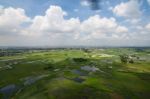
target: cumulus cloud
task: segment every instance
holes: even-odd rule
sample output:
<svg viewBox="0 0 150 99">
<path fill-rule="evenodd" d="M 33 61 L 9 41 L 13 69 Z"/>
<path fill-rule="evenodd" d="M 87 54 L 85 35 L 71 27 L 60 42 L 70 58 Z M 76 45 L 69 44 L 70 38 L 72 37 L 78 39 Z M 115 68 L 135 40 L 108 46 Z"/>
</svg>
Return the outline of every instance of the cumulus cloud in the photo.
<svg viewBox="0 0 150 99">
<path fill-rule="evenodd" d="M 85 38 L 90 38 L 88 39 L 97 38 L 101 38 L 104 36 L 108 36 L 113 34 L 114 33 L 120 33 L 127 32 L 128 30 L 126 27 L 122 26 L 119 25 L 114 18 L 110 18 L 100 17 L 99 15 L 95 15 L 90 17 L 82 22 L 77 18 L 64 19 L 64 16 L 68 14 L 64 11 L 58 6 L 50 6 L 47 10 L 44 16 L 36 16 L 33 20 L 33 22 L 29 28 L 26 33 L 30 35 L 35 35 L 36 32 L 36 35 L 48 35 L 55 38 L 59 36 L 70 36 L 68 37 L 73 39 L 80 40 L 81 40 Z"/>
<path fill-rule="evenodd" d="M 119 25 L 114 18 L 109 18 L 101 17 L 98 15 L 94 15 L 96 16 L 92 16 L 90 17 L 86 20 L 82 22 L 81 27 L 81 33 L 82 33 L 86 34 L 84 36 L 84 38 L 87 38 L 84 40 L 96 38 L 97 39 L 109 37 L 113 37 L 111 36 L 116 35 L 119 33 L 119 36 L 121 32 L 122 33 L 129 31 L 128 30 L 126 27 L 122 26 Z M 84 34 L 80 34 L 82 35 Z M 79 36 L 81 37 L 83 36 Z"/>
<path fill-rule="evenodd" d="M 19 8 L 15 8 L 17 9 L 11 7 L 7 8 L 0 7 L 0 34 L 6 35 L 8 34 L 15 33 L 19 33 L 19 31 L 20 31 L 22 27 L 21 25 L 25 23 L 30 21 L 30 18 L 25 15 L 25 13 L 24 9 Z"/>
<path fill-rule="evenodd" d="M 118 26 L 116 30 L 118 34 L 119 33 L 123 33 L 128 32 L 128 29 L 126 27 L 122 26 Z"/>
<path fill-rule="evenodd" d="M 66 15 L 68 14 L 64 11 L 58 6 L 50 6 L 49 9 L 48 8 L 44 16 L 36 16 L 33 20 L 33 22 L 31 26 L 30 25 L 30 30 L 36 31 L 42 33 L 56 33 L 54 34 L 59 33 L 71 33 L 75 31 L 77 28 L 78 30 L 78 28 L 80 24 L 80 20 L 77 18 L 65 19 L 64 18 L 65 14 Z"/>
<path fill-rule="evenodd" d="M 118 16 L 120 16 L 128 18 L 139 18 L 141 14 L 141 12 L 139 6 L 138 0 L 130 0 L 127 2 L 123 2 L 120 4 L 116 6 L 112 9 L 113 13 L 114 13 Z"/>
<path fill-rule="evenodd" d="M 78 18 L 68 18 L 70 19 L 63 18 L 68 15 L 61 7 L 57 6 L 51 6 L 46 10 L 44 15 L 38 15 L 32 18 L 32 19 L 26 15 L 24 10 L 20 8 L 11 8 L 13 7 L 6 8 L 0 7 L 0 45 L 12 44 L 25 45 L 25 44 L 30 45 L 80 45 L 85 44 L 83 45 L 98 44 L 99 46 L 99 42 L 103 42 L 100 44 L 107 44 L 105 45 L 114 44 L 112 45 L 118 44 L 122 44 L 128 42 L 125 40 L 131 41 L 130 38 L 137 40 L 137 37 L 142 37 L 147 40 L 148 40 L 148 35 L 149 35 L 147 31 L 150 30 L 150 24 L 148 24 L 144 27 L 139 27 L 136 25 L 134 26 L 138 28 L 133 32 L 127 27 L 120 24 L 118 23 L 116 19 L 112 17 L 108 18 L 109 17 L 103 17 L 99 15 L 94 15 L 82 21 Z M 14 36 L 15 34 L 20 35 L 15 37 Z M 27 27 L 23 25 L 28 24 Z"/>
</svg>

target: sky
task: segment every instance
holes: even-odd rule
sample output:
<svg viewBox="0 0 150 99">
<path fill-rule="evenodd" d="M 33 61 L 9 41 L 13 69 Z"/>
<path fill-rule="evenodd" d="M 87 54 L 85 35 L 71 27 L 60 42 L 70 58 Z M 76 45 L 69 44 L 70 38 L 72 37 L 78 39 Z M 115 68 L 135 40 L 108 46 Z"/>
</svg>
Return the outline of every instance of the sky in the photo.
<svg viewBox="0 0 150 99">
<path fill-rule="evenodd" d="M 99 9 L 95 10 L 91 9 L 91 3 L 86 0 L 0 0 L 0 46 L 150 46 L 150 0 L 100 0 L 99 4 Z"/>
</svg>

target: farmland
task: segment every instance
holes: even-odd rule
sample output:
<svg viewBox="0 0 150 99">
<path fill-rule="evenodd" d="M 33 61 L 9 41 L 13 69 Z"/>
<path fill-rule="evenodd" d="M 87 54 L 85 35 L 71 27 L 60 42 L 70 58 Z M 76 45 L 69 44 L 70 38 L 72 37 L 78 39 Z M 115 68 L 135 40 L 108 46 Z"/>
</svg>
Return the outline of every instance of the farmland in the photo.
<svg viewBox="0 0 150 99">
<path fill-rule="evenodd" d="M 7 50 L 5 49 L 1 50 L 0 65 L 0 99 L 11 99 L 9 98 L 18 99 L 148 99 L 150 96 L 150 52 L 150 48 L 81 48 L 83 49 L 75 48 L 69 49 L 68 47 L 63 49 L 30 49 L 26 50 L 20 49 Z M 130 59 L 133 61 L 122 62 L 119 55 L 126 55 Z M 5 54 L 2 53 L 5 52 Z"/>
</svg>

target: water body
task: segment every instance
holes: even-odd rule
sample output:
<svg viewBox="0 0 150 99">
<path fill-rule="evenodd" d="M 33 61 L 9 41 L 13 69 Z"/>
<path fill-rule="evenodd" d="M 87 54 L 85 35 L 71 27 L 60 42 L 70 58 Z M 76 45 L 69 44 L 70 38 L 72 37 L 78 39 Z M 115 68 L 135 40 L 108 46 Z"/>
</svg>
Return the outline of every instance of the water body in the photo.
<svg viewBox="0 0 150 99">
<path fill-rule="evenodd" d="M 87 74 L 83 72 L 79 71 L 81 70 L 74 69 L 70 71 L 73 72 L 71 73 L 77 74 L 81 76 L 86 76 Z"/>
<path fill-rule="evenodd" d="M 20 88 L 18 87 L 14 84 L 9 84 L 11 85 L 8 85 L 0 89 L 0 93 L 4 94 L 3 95 L 3 98 L 1 99 L 10 99 L 10 98 L 13 94 L 15 92 Z"/>
<path fill-rule="evenodd" d="M 43 78 L 49 76 L 47 75 L 41 75 L 36 77 L 32 76 L 27 77 L 23 80 L 25 80 L 23 84 L 23 85 L 28 86 L 26 85 L 30 85 Z"/>
<path fill-rule="evenodd" d="M 93 72 L 99 71 L 99 68 L 97 68 L 94 66 L 82 66 L 81 69 L 82 70 Z"/>
<path fill-rule="evenodd" d="M 72 80 L 76 82 L 81 83 L 85 81 L 85 79 L 79 78 L 73 78 Z"/>
<path fill-rule="evenodd" d="M 35 76 L 37 77 L 31 76 L 27 77 L 23 79 L 25 81 L 23 83 L 24 87 L 22 86 L 18 86 L 14 84 L 11 84 L 1 88 L 0 91 L 1 95 L 2 93 L 3 95 L 2 99 L 11 99 L 11 96 L 19 90 L 22 90 L 25 86 L 30 85 L 43 78 L 48 76 L 50 75 L 41 75 L 39 76 Z"/>
</svg>

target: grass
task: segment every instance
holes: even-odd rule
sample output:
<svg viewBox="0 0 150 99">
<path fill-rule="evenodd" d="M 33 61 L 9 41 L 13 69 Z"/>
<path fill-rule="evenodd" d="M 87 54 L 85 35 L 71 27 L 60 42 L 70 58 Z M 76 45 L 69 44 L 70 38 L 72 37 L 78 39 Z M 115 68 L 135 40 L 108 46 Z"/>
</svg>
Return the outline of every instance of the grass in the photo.
<svg viewBox="0 0 150 99">
<path fill-rule="evenodd" d="M 21 55 L 12 56 L 6 57 L 1 57 L 0 60 L 12 59 L 7 61 L 0 61 L 0 65 L 2 68 L 0 68 L 0 88 L 1 88 L 10 84 L 15 84 L 21 86 L 23 86 L 22 90 L 11 96 L 15 99 L 99 99 L 100 96 L 103 99 L 148 99 L 149 97 L 150 87 L 149 82 L 150 84 L 150 70 L 149 55 L 146 55 L 150 52 L 146 49 L 146 52 L 138 52 L 134 49 L 122 48 L 120 49 L 116 48 L 112 48 L 108 49 L 100 50 L 95 49 L 91 50 L 86 56 L 84 51 L 80 50 L 74 50 L 76 49 L 70 50 L 67 49 L 63 50 L 37 51 L 33 53 L 25 53 Z M 124 64 L 120 62 L 119 55 L 124 53 L 133 54 L 135 53 L 141 57 L 146 57 L 146 61 L 137 61 L 132 64 Z M 48 74 L 49 76 L 39 80 L 32 84 L 24 87 L 22 79 L 31 76 L 38 76 L 44 74 Z M 100 71 L 92 72 L 81 70 L 81 66 L 95 66 L 100 69 Z M 83 76 L 73 73 L 70 71 L 76 69 L 87 74 Z M 101 54 L 115 55 L 111 57 L 89 57 L 93 55 L 98 55 Z M 73 58 L 84 58 L 88 61 L 75 62 Z M 12 63 L 11 64 L 12 69 L 2 70 L 8 63 Z M 84 80 L 82 83 L 76 82 L 73 79 L 75 78 L 83 78 Z M 3 96 L 0 92 L 0 97 L 4 98 Z M 15 60 L 18 64 L 13 64 Z M 21 57 L 23 59 L 17 59 Z"/>
</svg>

